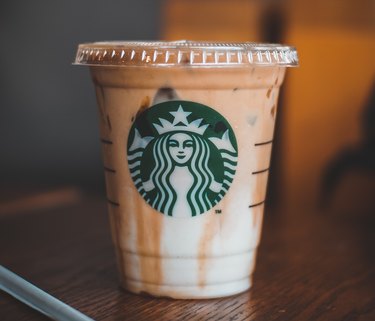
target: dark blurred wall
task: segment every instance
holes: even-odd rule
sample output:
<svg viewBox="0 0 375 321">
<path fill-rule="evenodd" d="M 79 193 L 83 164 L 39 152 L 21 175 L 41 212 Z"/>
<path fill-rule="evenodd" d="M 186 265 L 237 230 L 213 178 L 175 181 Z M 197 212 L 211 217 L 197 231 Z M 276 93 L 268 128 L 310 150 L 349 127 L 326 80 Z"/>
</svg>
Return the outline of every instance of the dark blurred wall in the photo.
<svg viewBox="0 0 375 321">
<path fill-rule="evenodd" d="M 97 110 L 94 92 L 89 75 L 88 69 L 71 65 L 78 43 L 105 40 L 157 39 L 159 34 L 159 11 L 161 0 L 109 1 L 88 0 L 80 1 L 49 1 L 45 0 L 25 1 L 1 1 L 0 8 L 0 172 L 0 186 L 11 184 L 44 185 L 76 184 L 97 189 L 104 187 L 97 123 Z"/>
</svg>

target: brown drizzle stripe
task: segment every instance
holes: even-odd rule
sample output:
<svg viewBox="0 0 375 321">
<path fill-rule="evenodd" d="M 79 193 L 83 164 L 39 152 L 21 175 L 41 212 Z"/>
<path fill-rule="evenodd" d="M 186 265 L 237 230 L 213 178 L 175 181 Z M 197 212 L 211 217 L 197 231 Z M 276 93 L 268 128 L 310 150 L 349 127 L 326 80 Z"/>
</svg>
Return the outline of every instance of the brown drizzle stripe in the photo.
<svg viewBox="0 0 375 321">
<path fill-rule="evenodd" d="M 254 145 L 256 146 L 260 146 L 273 143 L 273 140 L 269 140 L 271 141 L 267 141 L 259 143 L 255 143 Z"/>
<path fill-rule="evenodd" d="M 100 137 L 100 141 L 105 144 L 113 144 L 113 142 L 107 139 L 101 138 Z"/>
<path fill-rule="evenodd" d="M 268 168 L 261 170 L 252 172 L 253 175 L 263 173 L 269 171 L 269 168 Z"/>
<path fill-rule="evenodd" d="M 265 203 L 265 200 L 261 202 L 255 204 L 249 205 L 249 209 L 250 208 L 254 207 L 259 206 Z"/>
<path fill-rule="evenodd" d="M 116 170 L 113 169 L 108 167 L 104 166 L 104 170 L 108 172 L 115 173 L 116 173 Z"/>
<path fill-rule="evenodd" d="M 120 204 L 111 200 L 107 198 L 107 202 L 112 205 L 115 206 L 120 206 Z"/>
</svg>

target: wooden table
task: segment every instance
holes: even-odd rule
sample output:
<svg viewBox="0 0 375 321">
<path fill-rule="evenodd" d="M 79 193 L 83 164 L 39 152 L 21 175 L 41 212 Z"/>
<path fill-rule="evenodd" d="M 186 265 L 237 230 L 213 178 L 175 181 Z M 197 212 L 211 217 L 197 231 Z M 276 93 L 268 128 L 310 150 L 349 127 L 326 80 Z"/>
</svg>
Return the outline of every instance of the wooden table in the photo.
<svg viewBox="0 0 375 321">
<path fill-rule="evenodd" d="M 292 210 L 284 211 L 267 208 L 261 244 L 259 250 L 253 288 L 247 292 L 230 298 L 192 301 L 148 298 L 131 294 L 119 289 L 114 254 L 111 242 L 104 198 L 88 196 L 74 202 L 54 208 L 29 211 L 23 210 L 0 215 L 0 263 L 41 288 L 96 320 L 202 320 L 206 321 L 247 320 L 375 320 L 375 236 L 374 222 L 375 216 L 357 216 Z M 49 320 L 1 291 L 0 296 L 0 321 Z"/>
</svg>

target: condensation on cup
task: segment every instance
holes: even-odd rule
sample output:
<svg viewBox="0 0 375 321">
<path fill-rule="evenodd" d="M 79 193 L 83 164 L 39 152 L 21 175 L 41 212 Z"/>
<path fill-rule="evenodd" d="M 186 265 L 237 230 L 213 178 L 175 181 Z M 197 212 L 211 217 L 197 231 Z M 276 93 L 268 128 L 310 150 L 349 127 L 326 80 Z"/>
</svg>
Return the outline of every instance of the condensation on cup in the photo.
<svg viewBox="0 0 375 321">
<path fill-rule="evenodd" d="M 233 295 L 251 288 L 257 248 L 259 244 L 279 91 L 287 67 L 298 66 L 297 52 L 293 47 L 271 44 L 177 41 L 173 42 L 104 42 L 81 44 L 78 49 L 75 64 L 89 66 L 95 88 L 99 110 L 100 138 L 102 147 L 109 215 L 113 241 L 116 251 L 122 287 L 135 293 L 183 299 L 212 298 Z"/>
</svg>

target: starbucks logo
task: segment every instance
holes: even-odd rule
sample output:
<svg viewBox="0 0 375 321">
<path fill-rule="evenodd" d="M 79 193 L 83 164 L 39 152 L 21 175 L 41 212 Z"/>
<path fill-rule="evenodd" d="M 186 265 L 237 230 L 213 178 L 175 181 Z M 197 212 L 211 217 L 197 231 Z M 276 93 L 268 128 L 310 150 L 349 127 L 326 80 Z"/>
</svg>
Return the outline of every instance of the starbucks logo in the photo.
<svg viewBox="0 0 375 321">
<path fill-rule="evenodd" d="M 222 199 L 228 190 L 234 178 L 237 162 L 237 145 L 234 133 L 230 125 L 223 116 L 211 108 L 201 104 L 185 101 L 169 101 L 155 105 L 141 113 L 136 119 L 130 130 L 127 148 L 127 158 L 131 176 L 138 191 L 148 204 L 158 211 L 167 215 L 175 217 L 189 217 L 198 215 L 208 211 Z"/>
</svg>

